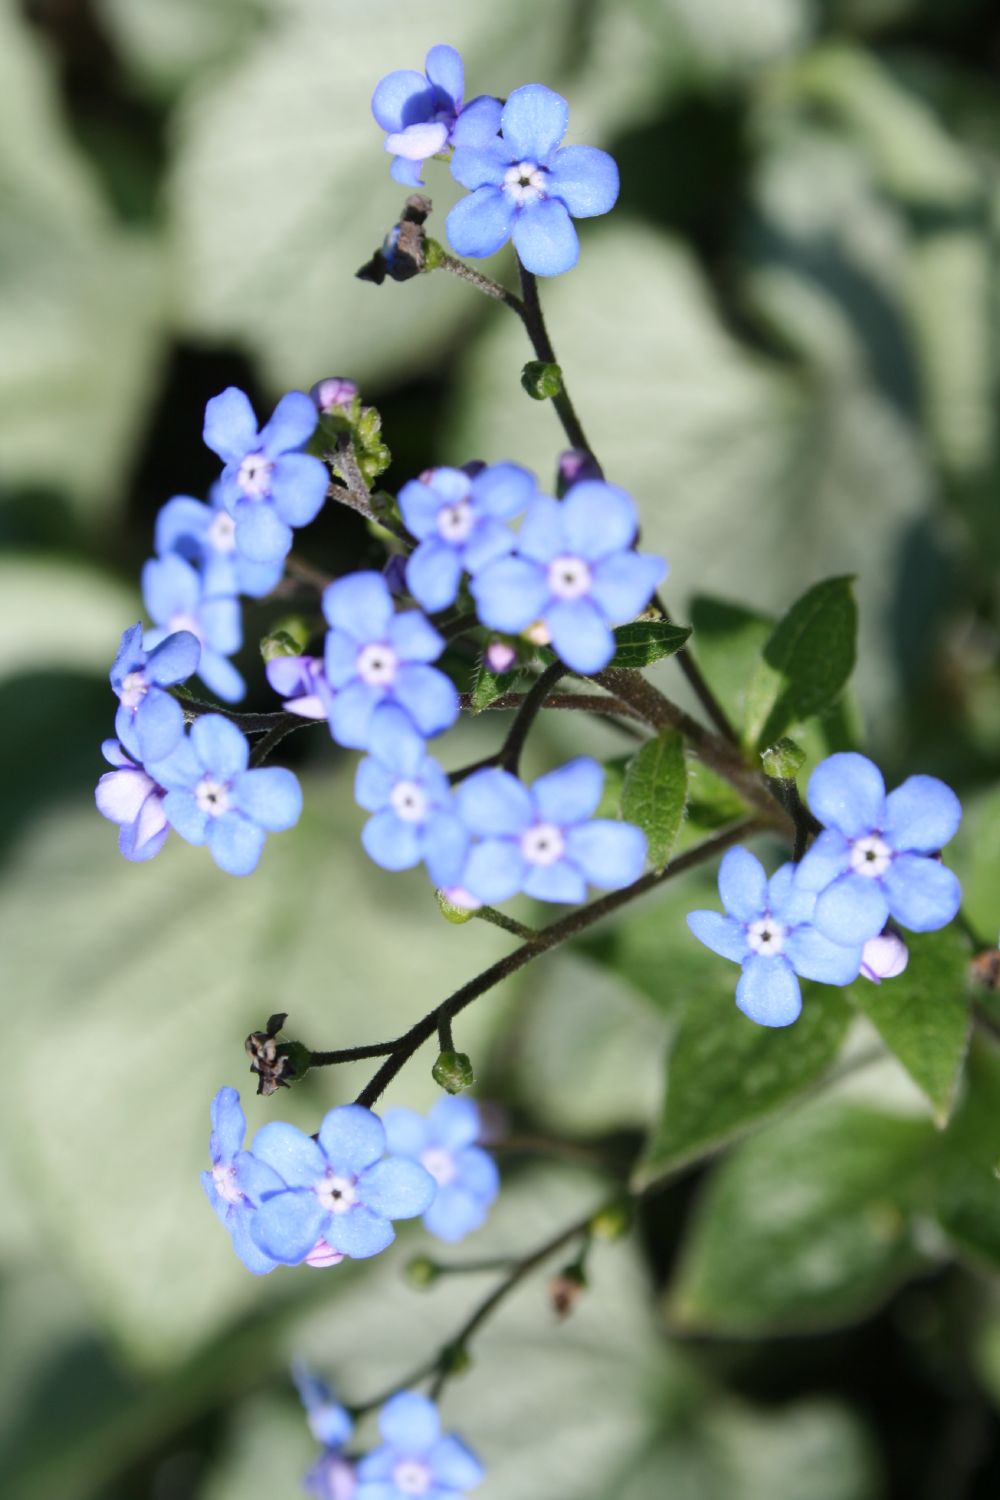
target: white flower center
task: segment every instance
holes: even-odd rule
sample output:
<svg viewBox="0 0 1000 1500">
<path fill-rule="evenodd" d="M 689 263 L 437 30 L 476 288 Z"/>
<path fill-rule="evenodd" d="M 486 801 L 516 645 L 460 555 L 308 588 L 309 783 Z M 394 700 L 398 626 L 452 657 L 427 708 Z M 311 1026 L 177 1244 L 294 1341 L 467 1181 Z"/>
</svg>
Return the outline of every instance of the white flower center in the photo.
<svg viewBox="0 0 1000 1500">
<path fill-rule="evenodd" d="M 362 648 L 357 657 L 357 672 L 361 679 L 370 685 L 383 686 L 390 686 L 395 679 L 399 663 L 395 652 L 386 644 L 371 644 Z"/>
<path fill-rule="evenodd" d="M 561 829 L 556 825 L 549 823 L 538 823 L 523 833 L 521 841 L 521 849 L 525 859 L 531 864 L 538 866 L 550 866 L 562 858 L 565 850 L 565 840 Z"/>
<path fill-rule="evenodd" d="M 226 511 L 220 509 L 215 515 L 208 529 L 207 538 L 209 545 L 218 552 L 229 553 L 235 550 L 235 519 Z"/>
<path fill-rule="evenodd" d="M 400 780 L 395 784 L 390 794 L 390 803 L 395 813 L 403 822 L 421 823 L 426 817 L 428 809 L 428 799 L 425 790 L 417 781 Z"/>
<path fill-rule="evenodd" d="M 764 917 L 749 924 L 746 930 L 748 946 L 756 953 L 766 956 L 776 956 L 782 952 L 787 929 L 770 917 Z"/>
<path fill-rule="evenodd" d="M 444 1186 L 454 1180 L 457 1174 L 457 1167 L 452 1153 L 443 1147 L 437 1146 L 427 1147 L 420 1157 L 421 1163 L 427 1171 L 435 1180 L 439 1186 Z"/>
<path fill-rule="evenodd" d="M 398 1491 L 405 1495 L 412 1495 L 416 1496 L 425 1494 L 431 1485 L 431 1474 L 426 1464 L 415 1458 L 403 1458 L 393 1468 L 393 1482 Z"/>
<path fill-rule="evenodd" d="M 200 810 L 212 817 L 219 817 L 229 809 L 229 789 L 228 784 L 206 775 L 198 784 L 195 790 L 195 799 Z"/>
<path fill-rule="evenodd" d="M 871 835 L 853 842 L 850 853 L 850 864 L 852 871 L 865 877 L 875 879 L 881 877 L 888 870 L 892 857 L 892 851 L 885 841 L 876 835 Z"/>
<path fill-rule="evenodd" d="M 570 555 L 556 557 L 548 566 L 548 583 L 552 594 L 561 599 L 570 600 L 578 599 L 589 592 L 592 582 L 590 569 L 584 560 Z"/>
<path fill-rule="evenodd" d="M 123 681 L 120 693 L 120 700 L 123 706 L 132 710 L 136 709 L 146 694 L 149 686 L 142 671 L 134 671 L 127 674 Z"/>
<path fill-rule="evenodd" d="M 242 1202 L 244 1197 L 236 1181 L 236 1165 L 219 1163 L 213 1167 L 212 1174 L 215 1187 L 219 1195 L 226 1203 L 233 1204 Z"/>
<path fill-rule="evenodd" d="M 357 1201 L 355 1178 L 328 1173 L 315 1191 L 320 1202 L 327 1210 L 335 1214 L 340 1214 L 349 1211 Z"/>
<path fill-rule="evenodd" d="M 453 544 L 460 544 L 467 540 L 473 529 L 476 521 L 475 511 L 468 500 L 461 500 L 456 503 L 443 506 L 439 511 L 437 517 L 437 529 L 443 539 Z"/>
<path fill-rule="evenodd" d="M 534 203 L 545 196 L 546 170 L 533 162 L 527 160 L 510 166 L 504 176 L 503 190 L 520 206 Z"/>
<path fill-rule="evenodd" d="M 270 492 L 270 481 L 273 465 L 262 453 L 258 452 L 246 456 L 240 465 L 237 477 L 240 487 L 247 498 L 254 500 L 266 498 Z"/>
</svg>

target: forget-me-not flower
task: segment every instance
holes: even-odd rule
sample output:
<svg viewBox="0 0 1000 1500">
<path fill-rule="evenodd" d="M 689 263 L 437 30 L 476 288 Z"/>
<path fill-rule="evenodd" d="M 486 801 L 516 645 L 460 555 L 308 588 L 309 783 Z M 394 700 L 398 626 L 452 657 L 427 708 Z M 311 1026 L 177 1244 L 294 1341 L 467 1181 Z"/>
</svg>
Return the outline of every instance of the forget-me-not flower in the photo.
<svg viewBox="0 0 1000 1500">
<path fill-rule="evenodd" d="M 719 870 L 719 892 L 726 914 L 701 909 L 688 914 L 688 926 L 697 938 L 714 952 L 742 966 L 742 973 L 736 988 L 736 1002 L 740 1010 L 756 1023 L 777 1028 L 793 1023 L 801 1012 L 801 992 L 797 976 L 833 985 L 846 985 L 858 976 L 861 963 L 862 943 L 840 946 L 818 931 L 812 921 L 815 898 L 795 886 L 795 866 L 787 862 L 768 880 L 760 861 L 743 847 L 737 847 L 726 852 Z"/>
<path fill-rule="evenodd" d="M 252 1231 L 257 1244 L 274 1259 L 291 1264 L 300 1263 L 322 1236 L 330 1247 L 353 1258 L 369 1258 L 387 1247 L 396 1237 L 391 1221 L 419 1216 L 427 1209 L 437 1189 L 433 1178 L 418 1163 L 402 1157 L 385 1155 L 386 1138 L 382 1122 L 369 1110 L 355 1104 L 334 1108 L 325 1115 L 316 1140 L 286 1122 L 270 1122 L 257 1133 L 253 1143 L 253 1155 L 277 1172 L 287 1186 L 264 1201 L 253 1219 Z"/>
<path fill-rule="evenodd" d="M 162 805 L 170 825 L 188 842 L 197 845 L 207 844 L 216 865 L 232 875 L 247 875 L 257 866 L 268 832 L 286 831 L 298 821 L 302 805 L 302 793 L 295 775 L 285 768 L 269 766 L 248 770 L 249 746 L 241 730 L 219 714 L 207 714 L 198 718 L 171 756 L 149 769 L 168 790 Z"/>
<path fill-rule="evenodd" d="M 436 1102 L 426 1117 L 407 1107 L 387 1110 L 384 1122 L 389 1150 L 416 1159 L 431 1173 L 438 1185 L 435 1198 L 423 1216 L 423 1224 L 430 1233 L 452 1244 L 481 1226 L 499 1191 L 499 1174 L 492 1157 L 477 1144 L 482 1128 L 478 1105 L 467 1097 L 444 1096 Z"/>
<path fill-rule="evenodd" d="M 165 791 L 147 772 L 143 766 L 132 758 L 116 739 L 108 739 L 102 745 L 102 755 L 115 769 L 102 775 L 97 786 L 95 796 L 98 811 L 106 818 L 119 826 L 119 850 L 130 862 L 143 862 L 152 858 L 161 850 L 170 829 L 163 806 Z"/>
<path fill-rule="evenodd" d="M 575 672 L 596 673 L 612 659 L 615 647 L 611 626 L 631 620 L 644 609 L 668 570 L 664 559 L 634 551 L 638 520 L 634 503 L 623 490 L 599 480 L 584 480 L 573 486 L 562 502 L 542 495 L 529 508 L 517 538 L 516 554 L 493 561 L 476 573 L 470 585 L 482 623 L 506 633 L 520 632 L 537 620 L 543 621 L 557 655 Z"/>
<path fill-rule="evenodd" d="M 230 1233 L 234 1250 L 247 1268 L 256 1274 L 266 1274 L 274 1269 L 277 1263 L 261 1251 L 250 1236 L 250 1223 L 263 1194 L 283 1188 L 281 1180 L 272 1170 L 243 1149 L 246 1122 L 237 1091 L 229 1086 L 218 1091 L 211 1105 L 210 1170 L 201 1174 L 202 1185 L 214 1211 Z"/>
<path fill-rule="evenodd" d="M 455 601 L 463 571 L 474 574 L 488 563 L 511 552 L 515 537 L 506 522 L 525 510 L 538 495 L 534 477 L 520 466 L 505 463 L 483 468 L 473 477 L 461 469 L 440 467 L 403 486 L 397 500 L 406 526 L 419 543 L 407 562 L 406 579 L 411 594 L 427 611 L 439 611 Z"/>
<path fill-rule="evenodd" d="M 379 81 L 372 99 L 372 112 L 378 124 L 387 132 L 385 149 L 395 155 L 390 172 L 395 180 L 409 186 L 422 186 L 421 171 L 424 161 L 451 147 L 484 145 L 498 134 L 503 104 L 497 99 L 483 95 L 463 104 L 464 72 L 461 56 L 453 47 L 437 44 L 426 54 L 424 75 L 414 70 L 396 70 Z"/>
<path fill-rule="evenodd" d="M 224 504 L 221 487 L 217 482 L 212 488 L 208 504 L 186 495 L 173 496 L 159 511 L 155 525 L 155 549 L 160 557 L 175 552 L 194 566 L 202 575 L 205 594 L 210 596 L 243 595 L 258 598 L 272 592 L 283 574 L 283 561 L 252 562 L 240 553 L 236 544 L 236 521 Z"/>
<path fill-rule="evenodd" d="M 223 501 L 235 520 L 235 541 L 240 552 L 252 562 L 271 563 L 284 559 L 292 545 L 292 528 L 305 526 L 315 518 L 324 503 L 329 480 L 323 461 L 302 451 L 316 429 L 319 414 L 313 401 L 305 392 L 292 391 L 281 398 L 269 422 L 258 432 L 256 417 L 246 394 L 231 386 L 207 403 L 203 436 L 206 443 L 225 463 L 220 482 Z"/>
<path fill-rule="evenodd" d="M 540 84 L 529 84 L 512 91 L 502 110 L 500 138 L 457 147 L 450 165 L 454 177 L 472 192 L 453 207 L 446 218 L 447 237 L 456 253 L 479 258 L 494 254 L 510 237 L 525 269 L 549 277 L 572 269 L 579 257 L 579 243 L 572 219 L 602 215 L 614 207 L 619 191 L 619 171 L 612 157 L 600 149 L 578 145 L 559 147 L 568 126 L 568 104 L 560 95 Z"/>
<path fill-rule="evenodd" d="M 274 657 L 266 663 L 265 671 L 269 684 L 283 698 L 285 711 L 310 719 L 327 719 L 334 693 L 326 681 L 323 659 L 306 655 Z"/>
<path fill-rule="evenodd" d="M 468 831 L 478 839 L 469 852 L 460 883 L 477 901 L 489 904 L 504 901 L 519 891 L 541 900 L 576 904 L 584 899 L 588 882 L 604 890 L 628 886 L 641 875 L 646 855 L 646 838 L 639 828 L 627 822 L 593 818 L 605 781 L 603 768 L 594 760 L 583 756 L 537 779 L 529 790 L 517 777 L 501 769 L 487 769 L 473 774 L 457 788 L 456 797 L 460 815 Z"/>
<path fill-rule="evenodd" d="M 913 775 L 887 796 L 882 775 L 872 761 L 855 752 L 839 752 L 823 760 L 811 774 L 807 792 L 810 807 L 824 827 L 797 867 L 796 887 L 816 895 L 814 920 L 816 927 L 836 942 L 863 942 L 879 934 L 890 916 L 905 928 L 921 932 L 939 929 L 956 917 L 961 897 L 959 879 L 934 856 L 956 834 L 961 818 L 961 806 L 954 792 L 937 777 Z"/>
<path fill-rule="evenodd" d="M 331 583 L 323 593 L 322 609 L 331 628 L 326 637 L 324 672 L 335 693 L 327 715 L 333 739 L 348 748 L 367 748 L 374 714 L 381 704 L 397 703 L 407 714 L 420 734 L 428 738 L 441 732 L 455 722 L 459 709 L 458 693 L 448 677 L 428 664 L 442 654 L 444 640 L 419 610 L 395 613 L 391 592 L 382 574 L 360 571 Z"/>
<path fill-rule="evenodd" d="M 157 627 L 144 633 L 145 646 L 152 648 L 173 632 L 189 631 L 202 647 L 196 673 L 209 689 L 226 702 L 236 702 L 245 695 L 244 678 L 229 659 L 242 646 L 242 623 L 239 602 L 231 594 L 208 594 L 203 578 L 193 566 L 178 554 L 170 553 L 165 556 L 148 560 L 142 570 L 142 591 L 146 606 Z"/>
<path fill-rule="evenodd" d="M 369 754 L 358 763 L 355 784 L 355 799 L 361 807 L 373 813 L 362 831 L 362 842 L 370 858 L 387 870 L 407 870 L 423 860 L 436 887 L 446 886 L 460 877 L 469 837 L 457 813 L 447 775 L 426 750 L 426 745 L 403 710 L 391 704 L 380 709 L 373 718 L 368 746 Z"/>
<path fill-rule="evenodd" d="M 454 1435 L 442 1435 L 439 1415 L 433 1400 L 415 1391 L 404 1391 L 392 1397 L 383 1407 L 379 1415 L 379 1426 L 385 1444 L 359 1460 L 356 1500 L 413 1500 L 413 1496 L 424 1496 L 428 1500 L 457 1500 L 480 1483 L 484 1477 L 483 1467 L 474 1454 Z"/>
<path fill-rule="evenodd" d="M 183 734 L 184 720 L 181 705 L 164 687 L 186 681 L 198 668 L 201 651 L 198 639 L 190 630 L 180 629 L 162 638 L 148 653 L 144 648 L 142 625 L 138 623 L 124 632 L 110 673 L 110 682 L 120 701 L 114 724 L 118 740 L 133 759 L 142 762 L 161 758 L 170 753 Z"/>
</svg>

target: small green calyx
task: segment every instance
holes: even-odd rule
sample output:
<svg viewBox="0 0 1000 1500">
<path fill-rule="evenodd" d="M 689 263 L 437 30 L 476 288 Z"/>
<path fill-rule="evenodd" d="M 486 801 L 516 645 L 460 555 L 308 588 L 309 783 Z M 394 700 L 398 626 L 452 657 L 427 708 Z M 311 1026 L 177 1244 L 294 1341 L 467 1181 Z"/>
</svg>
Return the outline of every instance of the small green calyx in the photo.
<svg viewBox="0 0 1000 1500">
<path fill-rule="evenodd" d="M 801 747 L 788 737 L 783 737 L 761 752 L 761 759 L 765 775 L 770 779 L 781 780 L 793 780 L 805 763 L 806 756 Z"/>
<path fill-rule="evenodd" d="M 416 1289 L 421 1290 L 431 1287 L 437 1280 L 440 1274 L 440 1269 L 434 1261 L 425 1255 L 419 1255 L 414 1257 L 407 1263 L 404 1274 L 410 1285 Z"/>
<path fill-rule="evenodd" d="M 265 663 L 281 657 L 303 655 L 309 642 L 311 632 L 305 619 L 300 616 L 289 616 L 278 621 L 260 642 L 261 655 Z"/>
<path fill-rule="evenodd" d="M 449 900 L 442 890 L 436 889 L 435 894 L 440 914 L 449 922 L 455 925 L 461 925 L 473 919 L 476 915 L 476 909 L 458 905 Z"/>
<path fill-rule="evenodd" d="M 523 368 L 521 378 L 522 387 L 531 398 L 538 401 L 555 398 L 560 395 L 563 389 L 562 371 L 558 364 L 542 361 L 529 361 Z"/>
<path fill-rule="evenodd" d="M 454 1344 L 445 1347 L 441 1355 L 439 1365 L 441 1372 L 451 1377 L 465 1374 L 472 1366 L 472 1359 L 466 1347 L 462 1344 Z"/>
<path fill-rule="evenodd" d="M 608 1242 L 618 1240 L 627 1233 L 631 1224 L 631 1215 L 628 1205 L 624 1203 L 606 1205 L 590 1222 L 589 1229 L 595 1238 Z"/>
<path fill-rule="evenodd" d="M 475 1081 L 475 1074 L 468 1054 L 447 1050 L 440 1053 L 432 1069 L 432 1076 L 435 1082 L 449 1094 L 457 1094 L 471 1087 Z"/>
<path fill-rule="evenodd" d="M 442 245 L 436 240 L 429 236 L 425 236 L 423 244 L 424 250 L 423 271 L 431 271 L 440 267 L 445 263 L 446 253 Z"/>
</svg>

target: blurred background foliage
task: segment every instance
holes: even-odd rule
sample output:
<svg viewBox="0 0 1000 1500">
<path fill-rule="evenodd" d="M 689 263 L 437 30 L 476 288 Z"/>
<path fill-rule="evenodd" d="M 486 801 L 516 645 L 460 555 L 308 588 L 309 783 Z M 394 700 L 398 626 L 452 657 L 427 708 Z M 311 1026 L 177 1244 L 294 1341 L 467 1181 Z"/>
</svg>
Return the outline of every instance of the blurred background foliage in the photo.
<svg viewBox="0 0 1000 1500">
<path fill-rule="evenodd" d="M 204 495 L 215 468 L 199 437 L 205 400 L 230 382 L 246 387 L 262 413 L 284 389 L 348 374 L 383 411 L 395 486 L 432 463 L 512 457 L 550 475 L 560 438 L 551 411 L 520 393 L 523 335 L 513 319 L 444 275 L 377 289 L 353 279 L 401 206 L 367 104 L 376 79 L 446 39 L 463 51 L 471 93 L 542 80 L 571 98 L 572 139 L 608 146 L 623 168 L 620 208 L 584 229 L 580 269 L 544 289 L 550 326 L 579 408 L 609 474 L 639 498 L 646 542 L 672 561 L 671 604 L 682 619 L 705 594 L 740 600 L 749 645 L 817 577 L 857 573 L 862 635 L 856 694 L 868 747 L 894 776 L 935 771 L 959 787 L 969 812 L 956 854 L 980 940 L 993 942 L 1000 910 L 998 617 L 1000 20 L 990 0 L 423 0 L 0 0 L 0 706 L 2 713 L 0 956 L 8 1008 L 0 1165 L 0 1489 L 14 1500 L 253 1500 L 294 1494 L 313 1451 L 286 1374 L 291 1352 L 305 1352 L 354 1399 L 397 1376 L 449 1331 L 481 1288 L 448 1283 L 420 1296 L 400 1283 L 420 1228 L 374 1266 L 249 1278 L 199 1195 L 210 1097 L 221 1083 L 246 1084 L 241 1038 L 278 1008 L 313 1045 L 336 1047 L 389 1033 L 506 949 L 495 931 L 442 926 L 420 875 L 388 877 L 361 856 L 348 766 L 319 735 L 291 742 L 308 791 L 302 828 L 274 840 L 254 880 L 235 883 L 177 840 L 152 867 L 126 867 L 89 801 L 112 716 L 106 673 L 121 630 L 141 613 L 136 584 L 157 508 L 177 491 Z M 1000 1489 L 1000 1210 L 993 1168 L 1000 1152 L 1000 1068 L 980 1043 L 962 1080 L 966 1013 L 949 1009 L 966 959 L 945 942 L 915 955 L 913 984 L 944 999 L 932 1036 L 905 1034 L 870 994 L 814 993 L 794 1034 L 762 1035 L 732 1009 L 731 975 L 687 937 L 682 913 L 711 895 L 709 879 L 666 890 L 611 932 L 542 962 L 468 1013 L 460 1041 L 520 1131 L 558 1131 L 679 1183 L 643 1208 L 634 1243 L 602 1249 L 579 1311 L 556 1330 L 535 1285 L 490 1325 L 472 1373 L 449 1392 L 446 1411 L 488 1463 L 483 1499 L 994 1500 Z M 584 1172 L 513 1163 L 487 1251 L 527 1248 L 602 1191 Z M 379 553 L 354 515 L 323 517 L 306 544 L 320 566 L 377 565 Z M 359 1085 L 347 1070 L 282 1097 L 282 1113 L 304 1124 Z M 427 1104 L 434 1089 L 418 1061 L 395 1089 L 394 1102 Z M 720 690 L 740 691 L 738 646 L 715 647 Z M 251 700 L 268 704 L 254 650 L 267 605 L 247 628 Z M 542 734 L 539 765 L 580 743 L 559 723 Z M 432 168 L 435 226 L 456 192 L 445 170 Z M 715 1168 L 689 1165 L 752 1130 Z M 859 1069 L 883 1035 L 898 1055 Z M 474 749 L 497 731 L 480 720 L 464 732 Z M 252 1129 L 274 1108 L 247 1100 Z M 833 1066 L 844 1080 L 810 1097 Z"/>
</svg>

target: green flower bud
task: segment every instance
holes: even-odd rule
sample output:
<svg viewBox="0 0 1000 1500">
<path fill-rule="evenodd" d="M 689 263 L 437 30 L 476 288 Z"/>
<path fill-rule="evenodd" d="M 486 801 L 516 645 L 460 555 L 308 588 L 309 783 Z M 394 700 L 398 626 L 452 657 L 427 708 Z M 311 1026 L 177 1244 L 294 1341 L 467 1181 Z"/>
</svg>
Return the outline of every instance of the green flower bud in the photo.
<svg viewBox="0 0 1000 1500">
<path fill-rule="evenodd" d="M 424 237 L 424 259 L 423 270 L 430 271 L 439 268 L 444 262 L 446 253 L 440 242 L 429 236 Z"/>
<path fill-rule="evenodd" d="M 440 1270 L 436 1263 L 426 1255 L 419 1255 L 414 1257 L 407 1263 L 404 1273 L 406 1278 L 410 1285 L 417 1289 L 426 1289 L 433 1285 L 440 1275 Z"/>
<path fill-rule="evenodd" d="M 561 367 L 557 364 L 543 361 L 529 361 L 523 368 L 521 378 L 522 387 L 531 398 L 537 400 L 551 399 L 561 394 L 563 387 Z"/>
<path fill-rule="evenodd" d="M 450 1094 L 457 1094 L 472 1086 L 475 1081 L 474 1071 L 468 1054 L 448 1050 L 440 1053 L 432 1069 L 432 1076 L 435 1082 Z"/>
<path fill-rule="evenodd" d="M 260 642 L 260 652 L 265 663 L 279 657 L 303 655 L 309 642 L 311 632 L 305 619 L 300 616 L 289 616 L 278 621 Z"/>
<path fill-rule="evenodd" d="M 806 757 L 801 747 L 788 737 L 783 737 L 760 753 L 765 775 L 771 779 L 784 780 L 793 780 L 804 765 Z"/>
<path fill-rule="evenodd" d="M 628 1205 L 623 1203 L 609 1205 L 596 1214 L 589 1224 L 590 1231 L 595 1237 L 609 1242 L 621 1238 L 629 1229 L 631 1222 L 631 1215 Z"/>
<path fill-rule="evenodd" d="M 449 922 L 456 925 L 461 925 L 473 919 L 476 914 L 476 909 L 458 905 L 452 902 L 441 889 L 436 889 L 435 894 L 439 909 L 443 917 Z"/>
</svg>

